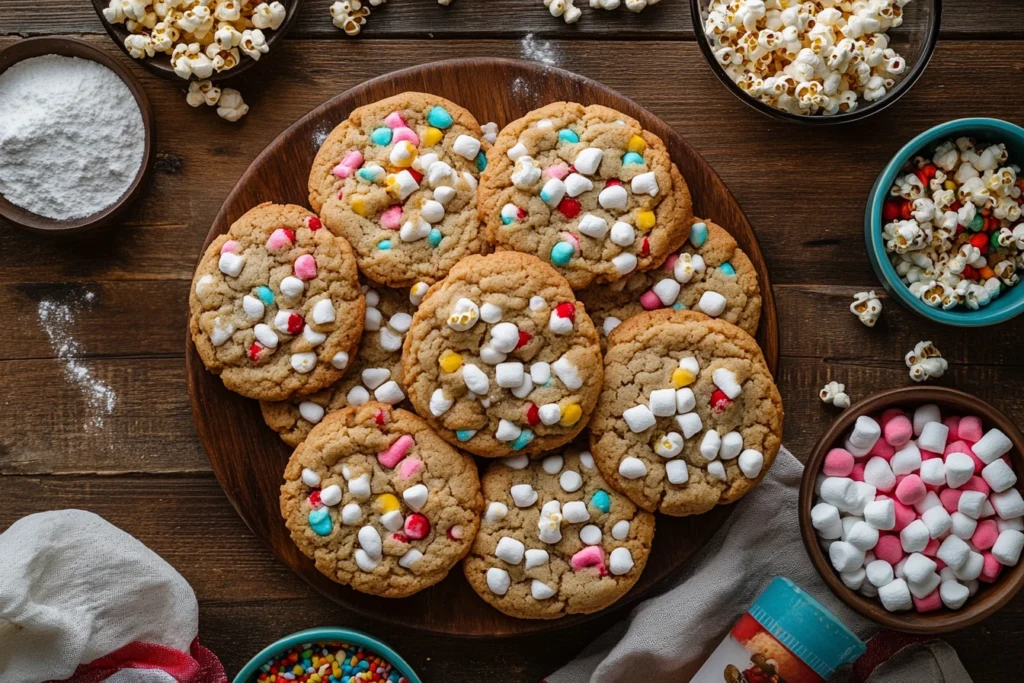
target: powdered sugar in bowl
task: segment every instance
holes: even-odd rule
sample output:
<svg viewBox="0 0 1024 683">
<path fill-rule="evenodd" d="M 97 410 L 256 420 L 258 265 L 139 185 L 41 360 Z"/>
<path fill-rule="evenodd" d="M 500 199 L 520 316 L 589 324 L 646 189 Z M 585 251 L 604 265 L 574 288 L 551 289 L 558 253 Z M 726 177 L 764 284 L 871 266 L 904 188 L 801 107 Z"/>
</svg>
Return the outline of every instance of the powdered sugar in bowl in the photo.
<svg viewBox="0 0 1024 683">
<path fill-rule="evenodd" d="M 0 53 L 0 110 L 6 112 L 0 122 L 0 215 L 16 225 L 43 232 L 77 232 L 105 223 L 137 197 L 143 187 L 153 150 L 153 113 L 141 85 L 121 63 L 84 42 L 67 38 L 37 38 L 17 42 Z"/>
</svg>

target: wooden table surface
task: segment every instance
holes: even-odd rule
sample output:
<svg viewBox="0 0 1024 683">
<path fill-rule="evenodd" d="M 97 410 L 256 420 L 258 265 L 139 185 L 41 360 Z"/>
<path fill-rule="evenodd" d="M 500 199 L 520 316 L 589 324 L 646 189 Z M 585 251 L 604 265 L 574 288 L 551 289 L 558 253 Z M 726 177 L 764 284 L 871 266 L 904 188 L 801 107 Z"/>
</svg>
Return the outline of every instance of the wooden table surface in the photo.
<svg viewBox="0 0 1024 683">
<path fill-rule="evenodd" d="M 396 0 L 375 9 L 361 37 L 348 38 L 330 24 L 329 0 L 308 0 L 290 37 L 237 85 L 253 108 L 240 125 L 221 121 L 212 110 L 187 107 L 182 84 L 163 81 L 134 65 L 158 114 L 157 167 L 147 192 L 111 231 L 67 239 L 49 239 L 0 223 L 0 320 L 6 321 L 0 353 L 0 531 L 27 513 L 70 507 L 92 510 L 143 541 L 183 573 L 199 597 L 202 641 L 222 658 L 230 676 L 267 641 L 315 625 L 344 625 L 368 630 L 392 643 L 428 681 L 535 681 L 565 662 L 622 614 L 613 612 L 588 626 L 556 635 L 488 643 L 423 636 L 386 622 L 360 619 L 325 601 L 283 567 L 247 530 L 219 488 L 196 436 L 186 395 L 183 338 L 189 284 L 199 248 L 223 198 L 255 155 L 289 124 L 326 99 L 365 80 L 400 68 L 453 56 L 502 56 L 540 59 L 593 78 L 631 97 L 675 127 L 716 168 L 748 214 L 767 258 L 779 307 L 782 357 L 778 381 L 787 411 L 785 444 L 801 459 L 835 414 L 817 399 L 817 390 L 831 378 L 845 383 L 854 401 L 881 389 L 911 384 L 902 357 L 920 339 L 934 340 L 951 365 L 939 383 L 976 393 L 1019 421 L 1024 421 L 1024 396 L 1014 389 L 1024 379 L 1023 318 L 989 330 L 956 330 L 924 322 L 888 300 L 877 328 L 866 329 L 846 310 L 854 292 L 871 288 L 882 292 L 865 255 L 862 208 L 874 178 L 893 153 L 916 133 L 948 119 L 981 114 L 1022 123 L 1021 86 L 1024 82 L 1024 15 L 1021 0 L 945 0 L 942 38 L 920 82 L 898 104 L 869 120 L 837 129 L 818 130 L 781 124 L 742 105 L 719 84 L 697 51 L 686 0 L 666 0 L 640 14 L 588 10 L 574 27 L 550 17 L 539 0 L 456 0 L 446 9 L 429 0 Z M 948 637 L 977 682 L 1015 677 L 1024 662 L 1024 600 L 1022 595 L 993 619 Z M 0 49 L 24 37 L 57 33 L 80 35 L 126 62 L 85 0 L 1 0 Z M 41 323 L 39 307 L 71 302 L 79 308 L 70 324 Z M 117 396 L 111 411 L 82 377 L 83 370 Z"/>
</svg>

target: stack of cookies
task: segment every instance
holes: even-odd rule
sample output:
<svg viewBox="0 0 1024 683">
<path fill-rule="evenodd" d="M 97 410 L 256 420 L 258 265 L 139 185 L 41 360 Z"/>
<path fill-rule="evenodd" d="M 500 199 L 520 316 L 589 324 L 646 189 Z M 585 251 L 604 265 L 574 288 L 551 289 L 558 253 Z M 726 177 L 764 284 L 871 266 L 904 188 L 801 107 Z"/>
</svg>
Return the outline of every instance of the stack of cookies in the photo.
<svg viewBox="0 0 1024 683">
<path fill-rule="evenodd" d="M 550 618 L 602 609 L 630 591 L 646 564 L 654 536 L 655 514 L 694 515 L 742 497 L 768 470 L 782 441 L 782 402 L 755 341 L 761 301 L 754 267 L 724 228 L 692 217 L 689 190 L 661 140 L 628 116 L 604 107 L 555 102 L 513 122 L 489 142 L 473 115 L 452 102 L 423 93 L 406 93 L 357 109 L 324 140 L 309 177 L 310 210 L 266 203 L 249 211 L 209 248 L 196 271 L 191 301 L 191 331 L 202 360 L 234 392 L 262 401 L 264 420 L 295 450 L 284 470 L 280 509 L 293 540 L 327 577 L 361 591 L 389 597 L 407 596 L 440 581 L 460 560 L 470 585 L 490 604 L 516 618 Z"/>
</svg>

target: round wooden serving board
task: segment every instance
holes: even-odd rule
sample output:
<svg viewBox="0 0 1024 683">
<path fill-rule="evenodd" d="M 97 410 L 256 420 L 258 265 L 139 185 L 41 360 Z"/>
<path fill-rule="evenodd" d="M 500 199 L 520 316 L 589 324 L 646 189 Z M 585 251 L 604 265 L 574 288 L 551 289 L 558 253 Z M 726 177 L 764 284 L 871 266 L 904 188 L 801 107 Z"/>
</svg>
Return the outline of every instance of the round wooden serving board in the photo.
<svg viewBox="0 0 1024 683">
<path fill-rule="evenodd" d="M 758 339 L 772 373 L 777 370 L 778 344 L 776 309 L 765 263 L 752 228 L 734 198 L 709 165 L 668 125 L 635 103 L 596 82 L 568 72 L 528 62 L 493 58 L 446 60 L 396 72 L 365 83 L 324 103 L 287 129 L 254 160 L 225 201 L 209 232 L 203 250 L 248 209 L 264 201 L 307 205 L 307 176 L 318 146 L 328 132 L 345 119 L 354 108 L 406 91 L 423 91 L 443 96 L 468 108 L 481 122 L 496 121 L 500 127 L 553 100 L 606 105 L 629 115 L 667 142 L 672 157 L 685 177 L 693 197 L 695 215 L 712 219 L 732 233 L 757 268 L 763 302 Z M 278 510 L 279 487 L 290 450 L 263 422 L 258 403 L 225 390 L 219 378 L 207 372 L 186 332 L 189 390 L 196 427 L 215 473 L 226 494 L 251 530 L 292 570 L 328 598 L 367 617 L 390 620 L 406 626 L 451 635 L 486 637 L 505 636 L 570 627 L 589 617 L 572 616 L 556 620 L 520 620 L 507 617 L 484 602 L 470 588 L 458 567 L 441 583 L 407 599 L 391 600 L 362 594 L 323 577 L 293 543 Z M 637 585 L 615 608 L 632 603 L 682 567 L 686 560 L 722 525 L 731 510 L 728 505 L 703 516 L 683 518 L 658 517 L 652 555 Z"/>
</svg>

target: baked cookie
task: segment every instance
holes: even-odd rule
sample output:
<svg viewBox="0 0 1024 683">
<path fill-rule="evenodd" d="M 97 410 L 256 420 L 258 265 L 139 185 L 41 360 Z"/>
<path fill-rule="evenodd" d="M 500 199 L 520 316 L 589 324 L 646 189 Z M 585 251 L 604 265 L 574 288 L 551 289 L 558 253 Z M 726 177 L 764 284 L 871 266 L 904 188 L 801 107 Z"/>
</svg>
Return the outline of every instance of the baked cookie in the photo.
<svg viewBox="0 0 1024 683">
<path fill-rule="evenodd" d="M 207 369 L 220 376 L 228 389 L 257 400 L 277 400 L 313 393 L 336 382 L 348 366 L 362 333 L 365 305 L 358 281 L 356 262 L 349 243 L 323 229 L 319 218 L 300 206 L 264 203 L 248 211 L 232 224 L 227 233 L 215 239 L 197 264 L 190 296 L 190 330 L 195 346 Z"/>
<path fill-rule="evenodd" d="M 699 220 L 692 226 L 688 240 L 683 247 L 668 257 L 662 266 L 645 272 L 637 272 L 612 284 L 595 284 L 576 292 L 600 332 L 603 345 L 609 333 L 624 320 L 644 311 L 670 307 L 676 310 L 693 309 L 736 325 L 753 336 L 758 328 L 761 305 L 761 295 L 753 264 L 728 232 L 713 222 Z"/>
<path fill-rule="evenodd" d="M 285 443 L 294 447 L 304 440 L 313 426 L 321 421 L 326 413 L 346 407 L 362 405 L 371 400 L 394 405 L 406 399 L 401 379 L 401 348 L 415 308 L 404 291 L 383 287 L 371 288 L 364 285 L 362 289 L 366 302 L 364 333 L 358 350 L 345 377 L 328 388 L 310 395 L 283 401 L 261 401 L 262 415 L 267 425 L 277 432 Z"/>
<path fill-rule="evenodd" d="M 520 452 L 528 455 L 543 452 L 567 443 L 584 428 L 601 390 L 602 362 L 597 332 L 563 276 L 535 257 L 515 252 L 503 252 L 486 256 L 469 256 L 456 265 L 443 282 L 433 285 L 416 312 L 403 350 L 403 374 L 412 406 L 449 442 L 482 457 L 500 457 Z"/>
<path fill-rule="evenodd" d="M 486 167 L 489 143 L 482 139 L 481 127 L 468 111 L 443 98 L 423 93 L 407 92 L 357 109 L 327 136 L 314 160 L 309 179 L 309 202 L 332 232 L 349 240 L 356 252 L 360 270 L 370 279 L 394 287 L 407 287 L 419 281 L 433 283 L 443 278 L 453 265 L 467 255 L 487 250 L 475 208 L 479 174 Z"/>
<path fill-rule="evenodd" d="M 590 445 L 595 459 L 605 478 L 642 508 L 678 516 L 703 513 L 718 505 L 737 501 L 761 479 L 773 463 L 781 443 L 783 415 L 782 401 L 756 341 L 736 326 L 692 311 L 658 310 L 635 315 L 613 331 L 608 340 L 603 391 L 590 425 Z"/>
<path fill-rule="evenodd" d="M 589 452 L 569 448 L 563 453 L 532 461 L 520 455 L 493 463 L 481 479 L 487 508 L 471 552 L 462 566 L 470 584 L 485 601 L 512 617 L 552 619 L 569 614 L 590 613 L 605 608 L 623 596 L 635 584 L 645 566 L 654 536 L 654 515 L 639 509 L 605 482 Z"/>
<path fill-rule="evenodd" d="M 488 165 L 481 177 L 479 206 L 488 241 L 496 247 L 533 254 L 556 267 L 576 290 L 596 282 L 614 282 L 633 272 L 656 267 L 686 240 L 693 217 L 688 189 L 662 141 L 630 117 L 604 106 L 557 102 L 533 111 L 502 129 L 488 155 Z"/>
<path fill-rule="evenodd" d="M 387 597 L 406 597 L 443 579 L 451 568 L 468 553 L 479 526 L 482 501 L 475 461 L 445 443 L 415 414 L 383 404 L 373 402 L 329 413 L 297 448 L 287 464 L 280 499 L 281 511 L 294 542 L 303 553 L 315 561 L 317 569 L 331 579 L 366 593 Z"/>
</svg>

